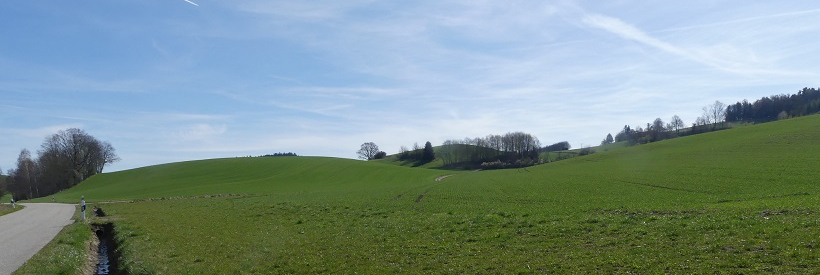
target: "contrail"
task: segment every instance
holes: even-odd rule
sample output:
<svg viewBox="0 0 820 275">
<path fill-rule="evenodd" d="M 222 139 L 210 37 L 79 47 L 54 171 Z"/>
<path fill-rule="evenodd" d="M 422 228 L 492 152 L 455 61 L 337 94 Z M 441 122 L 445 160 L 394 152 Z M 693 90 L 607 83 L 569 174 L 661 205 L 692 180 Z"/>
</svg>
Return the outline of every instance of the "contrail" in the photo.
<svg viewBox="0 0 820 275">
<path fill-rule="evenodd" d="M 189 0 L 182 0 L 193 5 L 198 6 L 199 6 L 198 4 L 193 2 Z"/>
</svg>

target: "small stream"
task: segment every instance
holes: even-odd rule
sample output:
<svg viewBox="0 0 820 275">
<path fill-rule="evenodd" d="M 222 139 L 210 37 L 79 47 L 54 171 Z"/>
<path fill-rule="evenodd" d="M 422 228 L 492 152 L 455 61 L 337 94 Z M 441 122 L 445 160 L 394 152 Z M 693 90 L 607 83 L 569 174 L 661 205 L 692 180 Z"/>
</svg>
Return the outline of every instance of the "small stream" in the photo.
<svg viewBox="0 0 820 275">
<path fill-rule="evenodd" d="M 109 260 L 109 256 L 108 245 L 107 241 L 101 240 L 98 249 L 98 259 L 97 270 L 96 275 L 107 275 L 111 274 L 111 263 Z"/>
<path fill-rule="evenodd" d="M 113 237 L 113 225 L 109 223 L 108 224 L 98 225 L 94 226 L 94 230 L 99 240 L 98 250 L 97 251 L 98 263 L 96 267 L 96 275 L 120 275 L 125 273 L 119 271 L 117 263 L 118 258 L 116 253 L 117 245 Z"/>
</svg>

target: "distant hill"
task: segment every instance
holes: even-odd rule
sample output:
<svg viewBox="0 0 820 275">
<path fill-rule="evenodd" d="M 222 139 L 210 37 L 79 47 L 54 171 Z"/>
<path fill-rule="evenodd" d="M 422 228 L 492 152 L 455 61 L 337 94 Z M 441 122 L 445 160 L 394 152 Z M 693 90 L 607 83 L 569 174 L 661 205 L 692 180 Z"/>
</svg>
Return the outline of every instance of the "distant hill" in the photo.
<svg viewBox="0 0 820 275">
<path fill-rule="evenodd" d="M 414 169 L 378 163 L 346 159 L 319 157 L 257 157 L 255 158 L 234 158 L 203 160 L 159 165 L 117 172 L 96 175 L 76 187 L 58 194 L 57 198 L 62 201 L 77 201 L 82 195 L 91 200 L 110 200 L 222 194 L 264 194 L 315 189 L 330 190 L 366 188 L 377 188 L 386 185 L 409 181 L 430 182 L 443 172 L 423 169 Z"/>
<path fill-rule="evenodd" d="M 671 188 L 723 190 L 726 186 L 755 193 L 764 191 L 783 192 L 789 188 L 769 189 L 780 181 L 775 175 L 794 179 L 786 186 L 798 186 L 801 181 L 812 180 L 816 163 L 820 163 L 820 145 L 816 142 L 820 134 L 820 114 L 786 120 L 623 148 L 619 145 L 611 145 L 592 155 L 528 168 L 529 173 L 521 174 L 514 171 L 481 173 L 482 179 L 499 175 L 498 181 L 504 182 L 512 178 L 526 182 L 565 182 L 579 186 L 596 182 L 638 182 Z M 447 171 L 408 168 L 414 164 L 398 161 L 395 155 L 382 160 L 369 161 L 316 157 L 214 159 L 159 165 L 95 176 L 76 187 L 61 193 L 56 197 L 74 201 L 81 196 L 110 199 L 145 198 L 237 193 L 255 194 L 305 189 L 366 188 L 371 185 L 383 185 L 432 180 Z M 420 167 L 441 169 L 447 167 L 438 159 Z"/>
</svg>

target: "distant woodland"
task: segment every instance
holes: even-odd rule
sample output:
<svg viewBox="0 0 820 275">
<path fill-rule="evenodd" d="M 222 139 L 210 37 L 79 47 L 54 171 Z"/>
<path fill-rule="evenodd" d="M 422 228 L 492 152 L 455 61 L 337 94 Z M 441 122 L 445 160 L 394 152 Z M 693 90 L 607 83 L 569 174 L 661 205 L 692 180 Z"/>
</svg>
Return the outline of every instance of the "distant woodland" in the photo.
<svg viewBox="0 0 820 275">
<path fill-rule="evenodd" d="M 636 127 L 625 125 L 614 137 L 610 132 L 601 142 L 601 146 L 619 142 L 628 145 L 644 144 L 679 137 L 727 129 L 738 123 L 760 123 L 813 114 L 820 112 L 820 90 L 813 88 L 804 88 L 793 95 L 776 95 L 762 98 L 751 103 L 746 100 L 729 105 L 717 101 L 702 108 L 702 114 L 690 124 L 686 124 L 679 116 L 675 115 L 666 121 L 659 117 L 643 126 Z M 460 140 L 447 140 L 437 149 L 434 158 L 432 147 L 428 141 L 422 149 L 417 143 L 411 151 L 402 145 L 398 159 L 404 161 L 417 161 L 417 166 L 439 158 L 445 167 L 457 167 L 465 169 L 496 169 L 525 167 L 546 162 L 551 159 L 543 157 L 545 153 L 571 150 L 570 144 L 565 141 L 542 147 L 538 138 L 530 134 L 521 132 L 512 132 L 502 135 L 489 135 L 485 137 L 467 138 Z M 364 143 L 359 151 L 360 158 L 368 160 L 385 158 L 386 154 L 372 142 Z M 563 154 L 558 159 L 595 153 L 595 148 L 588 147 Z"/>
<path fill-rule="evenodd" d="M 746 100 L 727 106 L 725 118 L 727 122 L 766 122 L 813 114 L 820 112 L 820 91 L 814 88 L 804 88 L 797 93 L 792 95 L 777 95 L 761 98 L 751 103 Z"/>
</svg>

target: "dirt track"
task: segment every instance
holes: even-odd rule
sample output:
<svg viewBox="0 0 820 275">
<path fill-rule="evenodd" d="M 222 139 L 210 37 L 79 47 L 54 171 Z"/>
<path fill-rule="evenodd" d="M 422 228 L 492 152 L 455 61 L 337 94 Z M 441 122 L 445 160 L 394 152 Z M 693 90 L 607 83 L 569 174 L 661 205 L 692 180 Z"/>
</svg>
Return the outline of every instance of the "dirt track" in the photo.
<svg viewBox="0 0 820 275">
<path fill-rule="evenodd" d="M 0 216 L 0 275 L 6 275 L 12 273 L 53 239 L 63 227 L 71 223 L 71 219 L 76 205 L 51 203 L 32 203 L 24 205 L 25 209 L 6 215 Z"/>
</svg>

